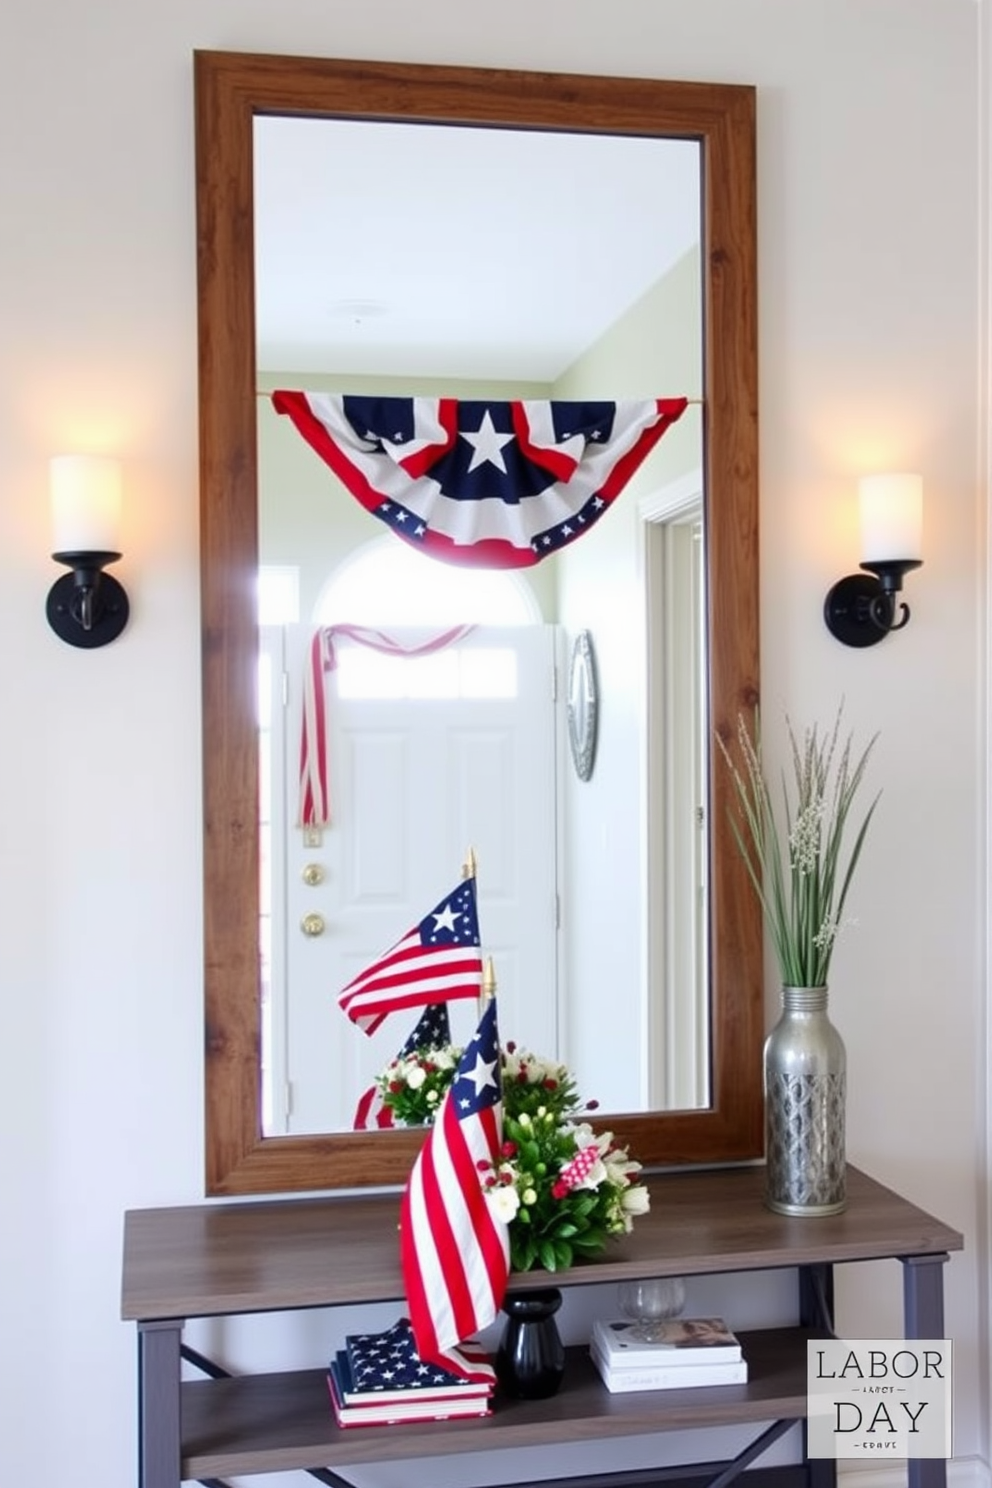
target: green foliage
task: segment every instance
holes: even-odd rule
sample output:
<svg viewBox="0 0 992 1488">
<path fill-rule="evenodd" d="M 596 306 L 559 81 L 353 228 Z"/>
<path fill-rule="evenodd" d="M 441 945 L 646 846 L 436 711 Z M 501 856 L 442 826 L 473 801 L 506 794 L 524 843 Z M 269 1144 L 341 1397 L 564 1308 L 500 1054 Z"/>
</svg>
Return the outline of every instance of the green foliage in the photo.
<svg viewBox="0 0 992 1488">
<path fill-rule="evenodd" d="M 816 987 L 827 985 L 831 957 L 853 875 L 879 796 L 870 802 L 845 861 L 843 847 L 852 810 L 877 734 L 855 759 L 851 735 L 840 741 L 841 707 L 829 732 L 822 734 L 817 726 L 805 730 L 801 743 L 787 720 L 792 766 L 792 785 L 783 771 L 780 808 L 777 814 L 764 770 L 759 719 L 756 711 L 752 733 L 739 717 L 736 760 L 722 739 L 716 739 L 731 772 L 738 812 L 730 824 L 759 900 L 776 954 L 783 986 Z"/>
<path fill-rule="evenodd" d="M 554 1273 L 601 1252 L 610 1237 L 630 1231 L 635 1216 L 648 1210 L 647 1189 L 634 1182 L 641 1166 L 613 1143 L 611 1132 L 597 1134 L 582 1117 L 596 1102 L 583 1105 L 568 1067 L 524 1051 L 511 1042 L 501 1050 L 503 1128 L 502 1145 L 496 1161 L 480 1163 L 480 1183 L 497 1219 L 508 1226 L 511 1269 L 524 1272 L 539 1266 Z M 440 1049 L 423 1048 L 386 1066 L 377 1080 L 384 1101 L 407 1126 L 431 1123 L 455 1074 L 462 1050 L 447 1045 Z"/>
</svg>

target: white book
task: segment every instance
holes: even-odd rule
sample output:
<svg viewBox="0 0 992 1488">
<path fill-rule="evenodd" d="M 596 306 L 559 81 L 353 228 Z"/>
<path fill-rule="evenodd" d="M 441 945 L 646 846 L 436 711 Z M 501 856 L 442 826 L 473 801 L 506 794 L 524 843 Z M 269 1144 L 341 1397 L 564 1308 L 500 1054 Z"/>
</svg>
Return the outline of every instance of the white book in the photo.
<svg viewBox="0 0 992 1488">
<path fill-rule="evenodd" d="M 632 1322 L 595 1320 L 590 1341 L 600 1350 L 612 1369 L 660 1365 L 669 1363 L 681 1365 L 740 1361 L 743 1355 L 740 1343 L 721 1317 L 673 1319 L 653 1324 L 647 1337 L 643 1336 L 640 1325 Z"/>
<path fill-rule="evenodd" d="M 590 1355 L 609 1393 L 629 1393 L 746 1383 L 748 1378 L 748 1363 L 743 1359 L 707 1364 L 658 1366 L 633 1369 L 612 1370 L 595 1348 L 590 1348 Z"/>
</svg>

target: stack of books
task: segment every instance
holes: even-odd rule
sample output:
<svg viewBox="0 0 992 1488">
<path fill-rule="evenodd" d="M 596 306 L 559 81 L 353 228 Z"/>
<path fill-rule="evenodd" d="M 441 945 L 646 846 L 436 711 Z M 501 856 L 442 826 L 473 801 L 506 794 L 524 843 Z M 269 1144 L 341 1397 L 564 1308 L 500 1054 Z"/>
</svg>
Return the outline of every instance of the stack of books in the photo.
<svg viewBox="0 0 992 1488">
<path fill-rule="evenodd" d="M 471 1343 L 463 1344 L 458 1351 L 469 1372 L 464 1376 L 419 1359 L 408 1319 L 403 1318 L 382 1333 L 347 1336 L 344 1349 L 338 1351 L 328 1367 L 328 1384 L 335 1417 L 340 1427 L 364 1426 L 490 1415 L 495 1376 L 485 1351 Z"/>
<path fill-rule="evenodd" d="M 609 1392 L 618 1392 L 675 1389 L 746 1382 L 748 1373 L 740 1342 L 721 1318 L 678 1318 L 644 1328 L 638 1323 L 595 1321 L 590 1342 L 590 1355 Z"/>
</svg>

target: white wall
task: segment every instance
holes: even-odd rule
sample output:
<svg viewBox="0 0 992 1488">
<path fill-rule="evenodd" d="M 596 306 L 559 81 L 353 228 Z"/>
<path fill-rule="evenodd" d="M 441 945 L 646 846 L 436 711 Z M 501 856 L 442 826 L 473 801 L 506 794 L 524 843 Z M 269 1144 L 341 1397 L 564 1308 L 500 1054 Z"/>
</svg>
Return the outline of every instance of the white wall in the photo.
<svg viewBox="0 0 992 1488">
<path fill-rule="evenodd" d="M 121 1214 L 126 1207 L 198 1201 L 202 1195 L 195 325 L 191 56 L 194 46 L 744 81 L 759 85 L 764 695 L 767 718 L 784 705 L 799 719 L 829 716 L 841 693 L 858 730 L 882 730 L 874 775 L 885 791 L 833 975 L 835 1011 L 851 1052 L 851 1157 L 966 1232 L 968 1251 L 950 1262 L 948 1332 L 958 1343 L 956 1447 L 964 1473 L 987 1456 L 984 1285 L 984 673 L 984 395 L 979 356 L 984 324 L 978 73 L 984 5 L 962 0 L 617 0 L 607 14 L 597 0 L 506 0 L 495 10 L 444 1 L 175 0 L 154 8 L 124 0 L 42 4 L 5 9 L 0 42 L 0 676 L 4 728 L 0 796 L 0 962 L 7 1042 L 0 1163 L 2 1178 L 2 1482 L 32 1488 L 67 1472 L 88 1488 L 121 1488 L 134 1479 L 134 1337 L 118 1315 Z M 133 595 L 132 625 L 115 646 L 88 656 L 59 644 L 42 619 L 50 565 L 44 491 L 48 455 L 100 444 L 125 456 L 130 497 L 121 574 Z M 853 489 L 859 470 L 897 462 L 922 470 L 927 485 L 926 566 L 909 581 L 914 617 L 907 632 L 862 655 L 839 647 L 821 626 L 822 592 L 855 558 Z M 858 1288 L 845 1284 L 844 1327 L 893 1329 L 899 1294 L 896 1267 L 866 1267 Z"/>
<path fill-rule="evenodd" d="M 658 955 L 657 940 L 649 946 L 648 861 L 651 845 L 644 825 L 645 805 L 658 780 L 658 760 L 652 773 L 645 749 L 652 671 L 661 669 L 648 644 L 645 528 L 640 503 L 702 464 L 702 334 L 699 249 L 694 246 L 591 346 L 555 386 L 554 396 L 564 398 L 686 396 L 693 401 L 633 475 L 622 496 L 590 533 L 558 554 L 558 616 L 570 645 L 582 630 L 590 630 L 600 703 L 594 774 L 589 782 L 579 781 L 567 760 L 562 785 L 563 873 L 561 998 L 565 1056 L 584 1092 L 594 1091 L 603 1111 L 639 1110 L 650 1105 L 651 1006 L 667 989 L 649 984 L 649 955 Z M 609 1017 L 602 1016 L 608 988 Z"/>
</svg>

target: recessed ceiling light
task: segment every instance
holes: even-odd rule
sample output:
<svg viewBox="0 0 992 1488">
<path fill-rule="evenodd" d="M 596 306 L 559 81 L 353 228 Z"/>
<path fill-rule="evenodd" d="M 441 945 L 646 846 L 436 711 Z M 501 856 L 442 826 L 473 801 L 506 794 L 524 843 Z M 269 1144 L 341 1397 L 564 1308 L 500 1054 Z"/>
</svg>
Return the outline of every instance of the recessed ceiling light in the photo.
<svg viewBox="0 0 992 1488">
<path fill-rule="evenodd" d="M 329 308 L 333 316 L 348 320 L 357 325 L 369 320 L 384 317 L 388 312 L 388 307 L 383 302 L 369 299 L 350 299 L 333 302 Z"/>
</svg>

